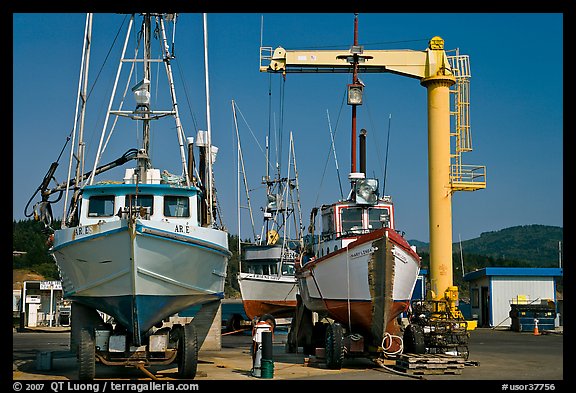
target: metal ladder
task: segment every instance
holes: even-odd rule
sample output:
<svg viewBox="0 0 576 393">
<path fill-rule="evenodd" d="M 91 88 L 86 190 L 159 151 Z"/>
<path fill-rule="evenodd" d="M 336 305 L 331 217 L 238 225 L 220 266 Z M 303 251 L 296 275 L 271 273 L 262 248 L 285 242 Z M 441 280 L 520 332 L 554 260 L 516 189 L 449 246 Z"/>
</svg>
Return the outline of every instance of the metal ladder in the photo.
<svg viewBox="0 0 576 393">
<path fill-rule="evenodd" d="M 472 146 L 470 120 L 470 64 L 468 55 L 460 55 L 457 48 L 455 56 L 448 56 L 448 60 L 457 82 L 450 88 L 451 98 L 451 106 L 450 110 L 451 120 L 451 137 L 453 137 L 451 143 L 451 172 L 450 172 L 452 192 L 457 191 L 472 191 L 484 188 L 486 187 L 486 170 L 485 166 L 473 165 L 464 165 L 462 162 L 462 153 L 472 151 Z"/>
</svg>

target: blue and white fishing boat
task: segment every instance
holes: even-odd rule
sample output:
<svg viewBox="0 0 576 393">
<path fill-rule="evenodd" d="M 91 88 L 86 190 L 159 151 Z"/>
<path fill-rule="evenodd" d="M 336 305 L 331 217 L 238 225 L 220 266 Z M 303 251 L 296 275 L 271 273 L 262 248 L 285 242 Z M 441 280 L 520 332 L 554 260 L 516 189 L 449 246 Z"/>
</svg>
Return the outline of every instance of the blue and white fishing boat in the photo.
<svg viewBox="0 0 576 393">
<path fill-rule="evenodd" d="M 72 300 L 72 350 L 78 350 L 80 380 L 95 378 L 95 360 L 108 365 L 163 364 L 178 362 L 179 376 L 192 379 L 196 372 L 198 345 L 194 323 L 168 324 L 169 318 L 186 309 L 223 299 L 227 265 L 231 254 L 228 247 L 228 234 L 221 224 L 216 225 L 217 211 L 212 168 L 217 150 L 211 143 L 209 104 L 207 104 L 207 131 L 198 131 L 196 141 L 186 136 L 180 118 L 171 64 L 174 57 L 167 38 L 168 23 L 175 32 L 176 14 L 146 13 L 131 15 L 93 168 L 89 173 L 84 171 L 85 145 L 83 138 L 83 122 L 87 99 L 88 63 L 90 57 L 92 14 L 87 15 L 76 119 L 67 180 L 49 190 L 48 185 L 54 178 L 57 162 L 52 165 L 41 187 L 42 201 L 35 206 L 35 215 L 49 226 L 52 222 L 49 195 L 64 197 L 64 213 L 61 228 L 53 231 L 51 251 L 61 274 L 65 298 Z M 153 166 L 150 147 L 152 123 L 156 133 L 162 126 L 163 138 L 176 141 L 174 156 L 179 155 L 180 176 Z M 114 144 L 114 129 L 128 126 L 140 128 L 133 147 L 120 158 L 107 164 L 100 163 L 107 147 Z M 131 162 L 136 165 L 126 168 L 122 179 L 97 181 L 102 172 Z M 152 90 L 166 82 L 167 109 L 156 108 L 151 99 L 163 94 Z M 209 103 L 207 63 L 205 57 L 207 102 Z M 194 157 L 194 147 L 199 149 L 197 166 Z M 102 313 L 111 317 L 112 324 L 102 318 Z M 126 78 L 126 85 L 120 86 L 121 76 Z M 160 54 L 153 55 L 153 48 L 160 48 Z M 168 131 L 175 131 L 176 135 L 169 137 Z M 126 49 L 134 44 L 134 51 Z"/>
</svg>

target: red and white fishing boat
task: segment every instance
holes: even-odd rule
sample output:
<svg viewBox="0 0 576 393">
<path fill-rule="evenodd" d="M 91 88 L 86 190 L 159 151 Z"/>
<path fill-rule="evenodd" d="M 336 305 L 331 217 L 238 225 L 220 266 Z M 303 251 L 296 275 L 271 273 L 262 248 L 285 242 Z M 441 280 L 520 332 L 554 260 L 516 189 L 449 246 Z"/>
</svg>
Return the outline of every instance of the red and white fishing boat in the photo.
<svg viewBox="0 0 576 393">
<path fill-rule="evenodd" d="M 357 37 L 357 20 L 355 17 L 354 44 L 349 55 L 339 56 L 348 59 L 352 68 L 353 80 L 348 86 L 348 104 L 352 106 L 352 150 L 350 179 L 351 189 L 347 198 L 313 209 L 310 219 L 310 240 L 296 270 L 301 301 L 298 306 L 288 341 L 288 349 L 293 350 L 302 345 L 305 351 L 312 353 L 316 348 L 324 347 L 327 366 L 333 369 L 339 369 L 345 356 L 379 356 L 394 357 L 402 353 L 404 329 L 399 322 L 401 314 L 409 309 L 413 290 L 419 273 L 421 259 L 416 252 L 395 228 L 394 207 L 390 196 L 379 196 L 378 178 L 366 178 L 366 130 L 360 131 L 360 170 L 356 171 L 356 107 L 362 103 L 363 84 L 358 77 L 359 62 L 364 61 Z M 314 230 L 317 213 L 321 216 L 322 227 L 319 233 Z"/>
<path fill-rule="evenodd" d="M 356 190 L 352 199 L 321 207 L 322 230 L 313 246 L 313 256 L 302 259 L 302 265 L 297 271 L 299 290 L 304 308 L 318 314 L 319 319 L 328 318 L 334 322 L 321 329 L 320 340 L 324 339 L 325 329 L 330 329 L 325 343 L 328 365 L 332 361 L 333 368 L 338 368 L 343 358 L 344 347 L 348 345 L 346 353 L 382 352 L 386 355 L 397 355 L 403 351 L 402 327 L 398 320 L 402 313 L 408 310 L 420 267 L 420 257 L 404 238 L 394 228 L 394 209 L 390 197 L 378 198 L 372 190 L 368 201 L 360 196 L 367 189 L 375 190 L 368 184 L 377 184 L 376 179 L 359 179 L 354 182 Z M 340 346 L 329 348 L 336 342 L 342 342 Z M 352 338 L 358 342 L 353 346 Z M 350 338 L 346 344 L 346 337 Z M 328 357 L 334 355 L 333 360 Z"/>
</svg>

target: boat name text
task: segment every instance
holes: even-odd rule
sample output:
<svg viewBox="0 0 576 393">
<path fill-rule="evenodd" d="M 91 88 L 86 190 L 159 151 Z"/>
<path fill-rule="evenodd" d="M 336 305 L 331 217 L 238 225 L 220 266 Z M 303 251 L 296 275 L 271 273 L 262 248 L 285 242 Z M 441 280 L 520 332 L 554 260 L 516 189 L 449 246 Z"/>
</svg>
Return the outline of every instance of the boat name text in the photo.
<svg viewBox="0 0 576 393">
<path fill-rule="evenodd" d="M 188 224 L 184 225 L 178 224 L 180 225 L 176 225 L 175 228 L 174 232 L 179 233 L 184 233 L 189 234 L 190 232 L 190 227 Z"/>
<path fill-rule="evenodd" d="M 400 250 L 395 247 L 393 249 L 393 253 L 395 257 L 405 264 L 409 263 L 408 262 L 407 256 Z"/>
<path fill-rule="evenodd" d="M 370 247 L 359 251 L 357 251 L 349 255 L 351 256 L 349 256 L 352 260 L 352 258 L 356 258 L 371 254 L 377 250 L 373 247 Z"/>
<path fill-rule="evenodd" d="M 92 227 L 90 226 L 78 226 L 74 231 L 74 235 L 77 236 L 85 235 L 89 235 L 93 233 Z"/>
</svg>

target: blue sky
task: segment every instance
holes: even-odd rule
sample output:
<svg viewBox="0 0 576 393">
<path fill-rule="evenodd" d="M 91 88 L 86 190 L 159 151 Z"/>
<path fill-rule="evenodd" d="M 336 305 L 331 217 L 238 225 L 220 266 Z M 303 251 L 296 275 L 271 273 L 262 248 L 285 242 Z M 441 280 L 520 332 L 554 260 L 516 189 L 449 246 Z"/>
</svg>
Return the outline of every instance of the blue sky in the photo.
<svg viewBox="0 0 576 393">
<path fill-rule="evenodd" d="M 472 192 L 456 192 L 453 197 L 453 240 L 477 238 L 481 233 L 519 225 L 537 224 L 563 226 L 563 15 L 559 13 L 480 13 L 448 14 L 360 13 L 359 18 L 359 42 L 367 49 L 425 49 L 430 38 L 441 35 L 447 50 L 456 49 L 470 57 L 471 124 L 473 151 L 462 156 L 465 164 L 486 165 L 488 188 Z M 231 233 L 237 234 L 235 134 L 231 103 L 234 99 L 243 116 L 239 122 L 249 185 L 256 190 L 251 194 L 257 226 L 265 192 L 258 185 L 264 170 L 264 157 L 250 131 L 263 146 L 269 120 L 269 89 L 271 85 L 273 118 L 280 124 L 280 76 L 259 73 L 259 50 L 263 18 L 263 45 L 291 49 L 342 49 L 345 53 L 353 42 L 353 13 L 308 14 L 304 13 L 208 13 L 209 64 L 212 141 L 220 150 L 214 168 L 224 222 Z M 13 14 L 13 220 L 24 219 L 24 207 L 39 185 L 52 162 L 56 160 L 73 125 L 85 18 L 85 14 L 23 14 Z M 416 80 L 389 74 L 360 75 L 365 84 L 366 104 L 359 108 L 358 128 L 368 129 L 368 171 L 382 181 L 389 119 L 392 115 L 386 174 L 386 190 L 396 205 L 396 228 L 405 232 L 407 239 L 429 241 L 428 218 L 426 89 Z M 335 144 L 342 185 L 347 194 L 347 174 L 350 168 L 350 106 L 341 106 L 344 91 L 351 78 L 350 74 L 288 74 L 284 85 L 283 146 L 288 147 L 288 132 L 294 134 L 303 216 L 306 227 L 311 208 L 341 197 L 330 141 L 327 111 L 335 137 Z M 202 14 L 181 14 L 177 23 L 174 73 L 177 79 L 184 75 L 187 92 L 177 90 L 185 135 L 196 136 L 197 129 L 206 129 Z M 91 77 L 92 81 L 125 14 L 96 14 L 94 20 Z M 160 149 L 153 151 L 153 164 L 179 174 L 176 150 Z M 87 142 L 98 140 L 101 127 L 91 118 L 87 120 Z M 105 109 L 109 97 L 94 95 L 87 111 Z M 155 141 L 168 140 L 175 149 L 175 134 L 170 129 L 154 134 Z M 64 180 L 69 146 L 61 159 L 57 179 Z M 104 81 L 114 74 L 117 63 L 116 57 L 100 78 Z M 118 158 L 130 145 L 119 146 L 104 162 Z M 54 215 L 59 218 L 63 209 L 60 203 L 54 206 Z M 247 223 L 243 223 L 243 238 L 251 233 Z"/>
</svg>

